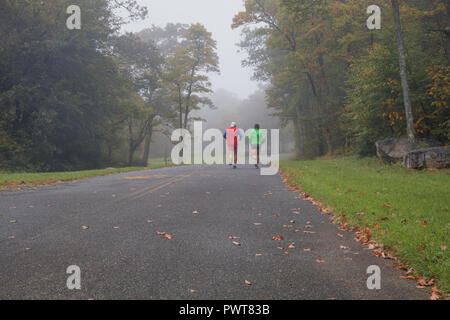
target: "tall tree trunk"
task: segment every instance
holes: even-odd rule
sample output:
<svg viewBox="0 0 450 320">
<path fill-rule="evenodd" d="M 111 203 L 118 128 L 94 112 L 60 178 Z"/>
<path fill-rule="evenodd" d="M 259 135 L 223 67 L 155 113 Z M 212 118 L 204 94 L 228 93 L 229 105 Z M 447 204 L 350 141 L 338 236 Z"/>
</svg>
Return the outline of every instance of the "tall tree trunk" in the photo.
<svg viewBox="0 0 450 320">
<path fill-rule="evenodd" d="M 399 59 L 400 73 L 403 93 L 403 97 L 406 116 L 407 126 L 407 130 L 408 140 L 411 142 L 415 142 L 415 133 L 412 110 L 410 96 L 408 81 L 406 59 L 406 53 L 402 37 L 401 25 L 399 5 L 397 0 L 391 0 L 392 4 L 394 20 L 397 43 L 399 54 Z"/>
<path fill-rule="evenodd" d="M 188 120 L 189 108 L 190 107 L 186 106 L 185 111 L 184 127 L 184 129 L 187 129 Z"/>
<path fill-rule="evenodd" d="M 133 157 L 135 150 L 131 145 L 129 149 L 128 162 L 128 166 L 132 166 L 133 162 Z"/>
<path fill-rule="evenodd" d="M 302 154 L 302 143 L 300 123 L 299 119 L 296 117 L 297 118 L 293 119 L 294 130 L 295 142 L 295 154 L 296 159 L 300 159 L 300 158 Z"/>
<path fill-rule="evenodd" d="M 447 40 L 447 56 L 449 66 L 450 64 L 450 0 L 448 0 L 446 1 L 447 17 L 447 24 L 445 32 Z"/>
<path fill-rule="evenodd" d="M 143 158 L 143 163 L 146 167 L 147 166 L 149 157 L 149 155 L 151 140 L 153 131 L 153 127 L 154 126 L 150 125 L 145 139 L 144 151 Z"/>
<path fill-rule="evenodd" d="M 178 86 L 178 95 L 179 113 L 179 127 L 180 129 L 183 128 L 183 124 L 182 107 L 182 94 L 180 86 Z"/>
<path fill-rule="evenodd" d="M 128 166 L 131 166 L 132 164 L 134 151 L 135 151 L 133 147 L 133 133 L 132 124 L 130 120 L 128 121 L 129 137 L 129 147 L 128 162 Z"/>
<path fill-rule="evenodd" d="M 327 151 L 329 156 L 332 156 L 333 152 L 333 146 L 331 136 L 330 130 L 327 127 L 326 132 L 326 137 Z"/>
</svg>

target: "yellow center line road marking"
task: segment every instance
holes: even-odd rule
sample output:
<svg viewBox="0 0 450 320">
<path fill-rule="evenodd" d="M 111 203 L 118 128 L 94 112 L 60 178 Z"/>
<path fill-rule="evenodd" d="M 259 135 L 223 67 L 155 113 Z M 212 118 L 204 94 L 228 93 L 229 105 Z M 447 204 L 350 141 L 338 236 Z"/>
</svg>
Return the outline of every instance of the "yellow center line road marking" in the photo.
<svg viewBox="0 0 450 320">
<path fill-rule="evenodd" d="M 179 181 L 181 181 L 193 175 L 194 171 L 189 174 L 181 174 L 176 176 L 170 180 L 164 183 L 156 185 L 157 186 L 148 187 L 133 193 L 128 197 L 131 200 L 136 200 L 152 193 L 158 190 L 175 183 Z"/>
<path fill-rule="evenodd" d="M 145 188 L 141 189 L 131 192 L 127 198 L 129 197 L 133 197 L 140 194 L 141 193 L 145 192 L 155 186 L 149 186 L 147 187 L 143 187 Z M 179 175 L 174 177 L 168 176 L 165 177 L 169 178 L 176 178 L 180 176 L 181 175 Z M 164 184 L 164 182 L 159 182 L 159 183 L 155 185 L 158 186 L 161 184 Z"/>
<path fill-rule="evenodd" d="M 128 176 L 121 179 L 124 180 L 137 180 L 154 179 L 160 179 L 170 177 L 167 175 L 145 175 L 143 176 Z"/>
</svg>

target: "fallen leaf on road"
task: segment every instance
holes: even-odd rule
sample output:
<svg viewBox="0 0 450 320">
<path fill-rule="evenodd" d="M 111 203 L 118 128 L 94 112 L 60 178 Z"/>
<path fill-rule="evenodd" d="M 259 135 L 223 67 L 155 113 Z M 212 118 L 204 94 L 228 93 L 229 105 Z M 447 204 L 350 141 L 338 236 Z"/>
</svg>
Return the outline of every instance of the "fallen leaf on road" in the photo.
<svg viewBox="0 0 450 320">
<path fill-rule="evenodd" d="M 284 249 L 283 247 L 277 247 L 277 249 L 281 250 L 285 250 Z"/>
<path fill-rule="evenodd" d="M 8 239 L 15 239 L 15 236 L 8 236 Z"/>
<path fill-rule="evenodd" d="M 341 249 L 349 249 L 349 247 L 341 245 L 340 248 Z"/>
<path fill-rule="evenodd" d="M 154 221 L 151 220 L 147 220 L 147 223 L 152 223 Z"/>
<path fill-rule="evenodd" d="M 413 274 L 415 271 L 413 269 L 409 269 L 406 273 L 406 275 Z"/>
<path fill-rule="evenodd" d="M 435 287 L 437 286 L 433 287 L 431 291 L 432 295 L 431 294 L 430 300 L 439 300 L 441 296 L 441 295 L 437 287 Z"/>
<path fill-rule="evenodd" d="M 428 281 L 422 278 L 418 278 L 420 279 L 417 279 L 418 285 L 421 286 L 430 286 L 434 285 L 434 279 L 428 280 Z"/>
<path fill-rule="evenodd" d="M 212 194 L 209 192 L 205 192 L 205 194 L 210 195 L 208 194 Z"/>
<path fill-rule="evenodd" d="M 170 235 L 166 233 L 162 236 L 167 239 L 172 239 L 172 235 Z"/>
<path fill-rule="evenodd" d="M 198 291 L 194 289 L 190 289 L 189 292 L 192 293 L 197 293 Z"/>
<path fill-rule="evenodd" d="M 16 209 L 18 207 L 14 206 L 11 206 L 10 209 Z"/>
<path fill-rule="evenodd" d="M 121 227 L 117 226 L 112 227 L 117 230 L 120 229 L 120 228 Z"/>
<path fill-rule="evenodd" d="M 295 244 L 293 243 L 289 245 L 288 248 L 290 249 L 294 249 L 295 248 Z"/>
<path fill-rule="evenodd" d="M 305 252 L 311 252 L 311 249 L 310 248 L 306 248 L 302 250 Z"/>
<path fill-rule="evenodd" d="M 276 217 L 280 217 L 280 214 L 275 214 L 272 216 Z"/>
<path fill-rule="evenodd" d="M 161 232 L 157 231 L 155 232 L 159 235 L 163 235 L 167 233 L 164 232 Z"/>
<path fill-rule="evenodd" d="M 81 226 L 81 229 L 86 230 L 90 228 L 87 226 Z"/>
<path fill-rule="evenodd" d="M 308 231 L 302 231 L 306 234 L 316 234 L 316 232 Z"/>
<path fill-rule="evenodd" d="M 239 239 L 239 237 L 235 236 L 229 236 L 228 239 L 234 239 L 232 240 L 236 239 Z"/>
<path fill-rule="evenodd" d="M 259 253 L 258 253 L 254 255 L 257 257 L 259 257 L 263 255 Z"/>
<path fill-rule="evenodd" d="M 393 266 L 394 267 L 399 270 L 407 270 L 403 264 L 399 263 L 394 263 Z"/>
<path fill-rule="evenodd" d="M 253 223 L 255 226 L 259 226 L 263 224 L 261 223 Z"/>
<path fill-rule="evenodd" d="M 235 241 L 231 242 L 236 246 L 240 246 L 241 244 L 239 242 Z"/>
<path fill-rule="evenodd" d="M 114 194 L 111 196 L 114 198 L 116 198 L 116 195 Z"/>
<path fill-rule="evenodd" d="M 295 223 L 295 220 L 290 220 L 290 223 L 293 224 Z"/>
<path fill-rule="evenodd" d="M 322 259 L 316 259 L 316 262 L 319 263 L 323 263 L 326 262 Z"/>
<path fill-rule="evenodd" d="M 199 211 L 195 210 L 191 213 L 195 214 L 199 214 Z"/>
<path fill-rule="evenodd" d="M 410 275 L 405 275 L 407 276 L 403 275 L 399 277 L 402 279 L 408 279 L 412 280 L 416 279 L 414 276 Z"/>
<path fill-rule="evenodd" d="M 278 235 L 275 236 L 274 237 L 273 235 L 272 240 L 276 241 L 280 241 L 284 239 L 282 236 Z"/>
<path fill-rule="evenodd" d="M 252 283 L 250 281 L 246 280 L 244 281 L 246 285 L 252 285 Z"/>
<path fill-rule="evenodd" d="M 17 220 L 11 220 L 8 222 L 13 223 L 17 223 Z"/>
<path fill-rule="evenodd" d="M 341 234 L 338 234 L 336 235 L 342 238 L 345 237 Z"/>
</svg>

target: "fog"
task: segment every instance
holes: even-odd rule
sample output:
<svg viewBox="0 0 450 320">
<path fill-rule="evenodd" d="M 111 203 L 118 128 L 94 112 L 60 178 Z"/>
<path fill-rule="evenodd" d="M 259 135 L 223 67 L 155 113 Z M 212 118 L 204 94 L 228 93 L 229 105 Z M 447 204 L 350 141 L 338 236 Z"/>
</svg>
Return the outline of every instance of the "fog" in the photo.
<svg viewBox="0 0 450 320">
<path fill-rule="evenodd" d="M 243 0 L 138 0 L 139 5 L 147 6 L 149 10 L 149 14 L 145 20 L 130 23 L 124 27 L 124 31 L 133 32 L 137 32 L 149 27 L 153 24 L 158 26 L 163 27 L 168 23 L 201 23 L 212 33 L 213 37 L 217 42 L 218 53 L 220 61 L 221 75 L 210 75 L 214 91 L 222 88 L 234 93 L 241 99 L 246 98 L 257 90 L 258 84 L 251 80 L 251 70 L 241 66 L 241 62 L 245 56 L 243 53 L 238 53 L 238 48 L 236 45 L 240 39 L 240 30 L 231 30 L 232 19 L 237 12 L 244 10 Z"/>
</svg>

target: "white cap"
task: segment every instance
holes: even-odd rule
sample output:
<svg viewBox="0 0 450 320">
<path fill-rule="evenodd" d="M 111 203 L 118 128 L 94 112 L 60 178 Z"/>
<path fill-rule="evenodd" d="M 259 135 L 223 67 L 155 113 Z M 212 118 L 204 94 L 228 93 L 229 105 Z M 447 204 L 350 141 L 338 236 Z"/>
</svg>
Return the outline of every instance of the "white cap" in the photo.
<svg viewBox="0 0 450 320">
<path fill-rule="evenodd" d="M 236 123 L 234 122 L 232 122 L 230 126 L 231 127 L 236 127 Z"/>
</svg>

